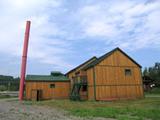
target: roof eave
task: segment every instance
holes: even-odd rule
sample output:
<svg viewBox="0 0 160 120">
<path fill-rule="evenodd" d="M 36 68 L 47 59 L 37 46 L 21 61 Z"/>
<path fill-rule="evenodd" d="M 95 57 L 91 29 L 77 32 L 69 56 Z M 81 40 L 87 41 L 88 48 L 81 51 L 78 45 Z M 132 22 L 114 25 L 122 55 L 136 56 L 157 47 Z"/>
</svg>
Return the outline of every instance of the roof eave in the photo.
<svg viewBox="0 0 160 120">
<path fill-rule="evenodd" d="M 70 82 L 70 80 L 26 80 L 26 82 Z"/>
<path fill-rule="evenodd" d="M 72 72 L 80 67 L 84 65 L 88 62 L 94 59 L 98 59 L 96 58 L 98 57 L 94 56 L 93 57 L 81 64 L 76 67 L 65 74 L 66 75 Z"/>
</svg>

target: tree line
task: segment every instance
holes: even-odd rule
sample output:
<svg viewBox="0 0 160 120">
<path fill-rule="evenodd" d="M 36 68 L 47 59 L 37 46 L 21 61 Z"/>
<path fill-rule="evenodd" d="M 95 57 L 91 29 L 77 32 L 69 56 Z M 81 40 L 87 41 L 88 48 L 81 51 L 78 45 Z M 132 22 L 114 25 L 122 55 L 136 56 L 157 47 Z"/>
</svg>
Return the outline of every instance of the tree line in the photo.
<svg viewBox="0 0 160 120">
<path fill-rule="evenodd" d="M 5 90 L 14 91 L 18 91 L 19 89 L 19 84 L 20 78 L 19 77 L 15 78 L 12 76 L 0 75 L 0 91 L 7 91 Z"/>
<path fill-rule="evenodd" d="M 156 85 L 154 86 L 160 87 L 160 62 L 156 62 L 154 66 L 150 67 L 147 68 L 146 66 L 145 69 L 143 71 L 143 78 L 148 78 L 146 79 L 145 80 L 149 79 L 147 80 L 149 80 L 154 84 Z"/>
</svg>

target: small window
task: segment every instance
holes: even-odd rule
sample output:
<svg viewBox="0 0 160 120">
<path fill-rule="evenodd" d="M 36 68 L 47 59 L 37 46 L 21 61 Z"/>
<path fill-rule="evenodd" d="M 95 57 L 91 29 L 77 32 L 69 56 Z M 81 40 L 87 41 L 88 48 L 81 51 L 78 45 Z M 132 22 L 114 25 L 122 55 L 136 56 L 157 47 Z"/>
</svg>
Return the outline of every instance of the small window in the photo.
<svg viewBox="0 0 160 120">
<path fill-rule="evenodd" d="M 131 74 L 131 69 L 125 69 L 125 75 L 127 76 L 131 76 L 132 72 Z"/>
<path fill-rule="evenodd" d="M 50 88 L 55 88 L 55 84 L 50 84 Z"/>
</svg>

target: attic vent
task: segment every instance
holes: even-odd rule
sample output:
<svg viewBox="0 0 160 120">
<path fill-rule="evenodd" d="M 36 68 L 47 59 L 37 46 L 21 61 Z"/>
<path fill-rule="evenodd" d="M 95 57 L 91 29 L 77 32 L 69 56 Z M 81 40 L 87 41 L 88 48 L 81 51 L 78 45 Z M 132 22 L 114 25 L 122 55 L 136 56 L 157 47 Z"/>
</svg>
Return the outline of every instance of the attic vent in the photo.
<svg viewBox="0 0 160 120">
<path fill-rule="evenodd" d="M 52 71 L 51 74 L 53 76 L 63 76 L 63 74 L 61 72 L 57 71 Z"/>
</svg>

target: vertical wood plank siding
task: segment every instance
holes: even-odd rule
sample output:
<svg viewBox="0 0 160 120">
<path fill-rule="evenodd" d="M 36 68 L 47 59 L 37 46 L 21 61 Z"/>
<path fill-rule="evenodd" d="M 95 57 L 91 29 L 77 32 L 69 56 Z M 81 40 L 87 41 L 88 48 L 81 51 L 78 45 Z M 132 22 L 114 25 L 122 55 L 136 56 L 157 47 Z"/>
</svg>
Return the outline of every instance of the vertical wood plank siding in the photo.
<svg viewBox="0 0 160 120">
<path fill-rule="evenodd" d="M 96 86 L 96 100 L 102 100 L 114 98 L 122 99 L 127 98 L 139 98 L 143 97 L 142 79 L 141 76 L 141 70 L 137 64 L 136 64 L 123 54 L 119 51 L 117 50 L 112 54 L 95 66 L 96 82 L 95 80 Z M 93 68 L 91 68 L 87 70 L 88 84 L 89 85 L 88 90 L 88 99 L 93 100 L 94 98 L 94 93 L 93 72 Z M 125 73 L 125 69 L 130 69 L 131 71 L 131 76 L 126 76 Z"/>
<path fill-rule="evenodd" d="M 70 82 L 28 82 L 30 81 L 26 82 L 26 99 L 31 99 L 32 95 L 30 94 L 32 94 L 32 90 L 37 90 L 41 89 L 42 91 L 42 98 L 45 99 L 53 99 L 51 98 L 56 99 L 69 98 L 70 88 Z M 50 88 L 50 84 L 55 84 L 55 88 Z"/>
<path fill-rule="evenodd" d="M 95 99 L 94 96 L 94 80 L 93 76 L 94 78 L 93 71 L 94 73 L 93 68 L 89 69 L 88 68 L 87 73 L 88 87 L 88 99 L 90 100 L 94 100 Z"/>
</svg>

